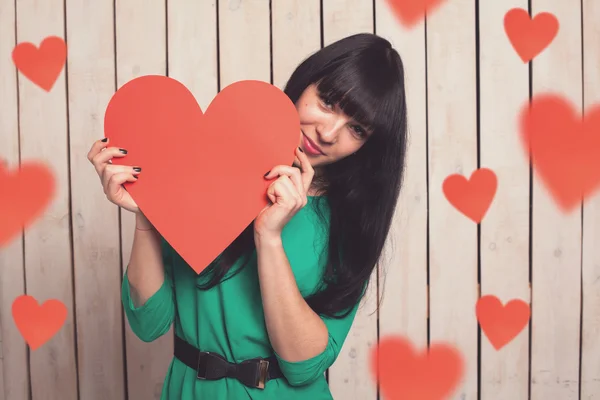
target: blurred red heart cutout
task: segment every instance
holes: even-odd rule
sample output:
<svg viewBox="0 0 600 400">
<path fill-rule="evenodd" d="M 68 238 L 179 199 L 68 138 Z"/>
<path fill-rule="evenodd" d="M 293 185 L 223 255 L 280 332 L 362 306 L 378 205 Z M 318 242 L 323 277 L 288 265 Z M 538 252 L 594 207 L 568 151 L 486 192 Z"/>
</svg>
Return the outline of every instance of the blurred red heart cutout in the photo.
<svg viewBox="0 0 600 400">
<path fill-rule="evenodd" d="M 35 350 L 44 344 L 54 336 L 62 327 L 67 317 L 67 308 L 61 301 L 53 299 L 48 300 L 41 305 L 31 296 L 25 295 L 21 295 L 14 300 L 12 307 L 13 318 L 18 329 L 31 349 Z"/>
<path fill-rule="evenodd" d="M 22 162 L 22 165 L 11 171 L 4 162 L 0 162 L 0 208 L 0 247 L 5 245 L 40 218 L 50 203 L 55 193 L 55 178 L 50 169 L 43 163 L 35 161 Z"/>
<path fill-rule="evenodd" d="M 380 343 L 371 351 L 370 364 L 372 376 L 379 381 L 383 396 L 388 400 L 403 400 L 407 399 L 430 400 L 440 400 L 448 398 L 456 389 L 464 373 L 464 362 L 459 351 L 449 344 L 441 343 L 432 344 L 427 352 L 417 353 L 408 339 L 398 336 L 387 335 L 381 338 Z"/>
<path fill-rule="evenodd" d="M 531 103 L 524 106 L 520 116 L 520 134 L 525 151 L 530 153 L 534 171 L 545 186 L 556 203 L 565 212 L 571 211 L 580 205 L 582 201 L 600 188 L 600 103 L 590 107 L 582 118 L 581 113 L 563 97 L 553 94 L 541 94 L 533 97 Z"/>
<path fill-rule="evenodd" d="M 18 70 L 31 81 L 46 91 L 50 91 L 64 67 L 67 55 L 67 48 L 65 42 L 62 38 L 54 36 L 49 36 L 42 41 L 38 49 L 33 43 L 27 42 L 19 43 L 13 50 L 12 55 L 13 61 Z"/>
<path fill-rule="evenodd" d="M 301 134 L 298 114 L 294 104 L 284 92 L 269 83 L 257 81 L 239 81 L 224 88 L 203 113 L 191 92 L 177 80 L 163 76 L 144 76 L 128 82 L 117 91 L 110 101 L 105 114 L 105 136 L 110 138 L 110 144 L 128 150 L 126 157 L 113 159 L 113 164 L 142 167 L 138 181 L 125 184 L 126 188 L 145 215 L 182 258 L 199 274 L 250 224 L 268 203 L 266 190 L 270 182 L 264 179 L 264 174 L 278 164 L 292 165 Z"/>
<path fill-rule="evenodd" d="M 436 9 L 443 4 L 447 0 L 387 0 L 390 7 L 400 22 L 405 26 L 410 28 L 421 22 L 425 18 L 426 14 L 430 14 Z"/>
<path fill-rule="evenodd" d="M 548 46 L 555 38 L 559 29 L 559 21 L 553 14 L 545 12 L 539 13 L 532 19 L 527 10 L 519 8 L 513 8 L 506 13 L 504 19 L 504 25 L 505 31 L 513 47 L 523 62 L 529 62 Z"/>
<path fill-rule="evenodd" d="M 447 177 L 443 183 L 443 191 L 448 201 L 458 210 L 476 223 L 480 223 L 489 208 L 497 190 L 497 179 L 495 174 L 492 170 L 485 168 L 481 168 L 473 172 L 469 180 L 459 174 L 454 174 Z"/>
<path fill-rule="evenodd" d="M 503 306 L 501 302 L 496 296 L 491 295 L 481 296 L 476 305 L 476 313 L 478 321 L 483 331 L 495 349 L 498 350 L 514 339 L 525 327 L 528 323 L 530 316 L 530 308 L 528 304 L 522 300 L 518 299 L 513 299 Z"/>
</svg>

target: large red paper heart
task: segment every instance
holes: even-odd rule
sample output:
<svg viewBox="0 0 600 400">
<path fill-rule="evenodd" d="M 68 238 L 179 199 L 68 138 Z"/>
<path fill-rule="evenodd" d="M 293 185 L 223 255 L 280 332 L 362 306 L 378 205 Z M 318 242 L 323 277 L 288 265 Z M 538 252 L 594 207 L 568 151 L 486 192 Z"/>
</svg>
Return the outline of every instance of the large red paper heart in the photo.
<svg viewBox="0 0 600 400">
<path fill-rule="evenodd" d="M 528 11 L 520 8 L 513 8 L 507 12 L 504 18 L 504 25 L 505 31 L 513 47 L 523 62 L 529 62 L 534 58 L 551 43 L 558 33 L 559 27 L 559 21 L 553 14 L 546 12 L 539 13 L 532 20 Z"/>
<path fill-rule="evenodd" d="M 490 206 L 496 192 L 497 186 L 497 179 L 495 174 L 492 170 L 485 168 L 480 168 L 474 172 L 469 180 L 459 174 L 453 174 L 447 177 L 443 183 L 443 191 L 447 199 L 455 208 L 475 222 L 480 223 Z"/>
<path fill-rule="evenodd" d="M 522 300 L 514 299 L 510 301 L 504 306 L 496 296 L 491 295 L 481 296 L 476 305 L 476 315 L 482 330 L 486 335 L 495 349 L 498 350 L 514 339 L 526 326 L 530 317 L 530 308 L 528 304 Z"/>
<path fill-rule="evenodd" d="M 20 43 L 13 49 L 12 56 L 14 64 L 21 73 L 37 85 L 46 91 L 50 91 L 63 68 L 67 57 L 67 48 L 63 39 L 55 36 L 49 36 L 43 40 L 38 49 L 33 43 L 27 42 Z"/>
<path fill-rule="evenodd" d="M 37 220 L 49 205 L 55 193 L 55 179 L 53 173 L 44 163 L 33 161 L 23 162 L 20 167 L 10 171 L 2 160 L 0 162 L 0 247 L 8 243 Z"/>
<path fill-rule="evenodd" d="M 388 400 L 406 400 L 410 399 L 421 400 L 439 400 L 446 399 L 456 388 L 464 373 L 464 362 L 460 353 L 455 347 L 444 343 L 438 343 L 431 345 L 427 352 L 417 353 L 410 342 L 404 337 L 388 335 L 383 337 L 371 353 L 370 361 L 371 373 L 380 383 L 382 394 Z"/>
<path fill-rule="evenodd" d="M 114 94 L 107 108 L 105 118 L 105 136 L 110 138 L 110 145 L 128 149 L 127 157 L 113 159 L 114 164 L 140 166 L 142 171 L 137 182 L 127 183 L 126 188 L 146 216 L 184 260 L 199 274 L 249 225 L 269 202 L 265 191 L 271 182 L 264 179 L 264 175 L 276 165 L 292 165 L 300 138 L 300 122 L 295 106 L 285 93 L 273 85 L 258 81 L 240 81 L 227 86 L 216 96 L 204 114 L 190 91 L 176 80 L 162 76 L 143 76 L 127 83 Z"/>
<path fill-rule="evenodd" d="M 582 201 L 600 188 L 600 104 L 590 107 L 582 118 L 581 113 L 563 97 L 552 94 L 541 94 L 534 97 L 531 102 L 523 107 L 520 117 L 520 133 L 524 149 L 530 152 L 534 170 L 549 191 L 556 203 L 564 212 L 568 212 L 579 206 Z"/>
<path fill-rule="evenodd" d="M 62 327 L 67 317 L 67 308 L 61 301 L 54 299 L 48 300 L 41 305 L 32 296 L 22 295 L 15 299 L 12 305 L 12 313 L 15 324 L 25 340 L 31 349 L 35 350 L 52 338 Z"/>
</svg>

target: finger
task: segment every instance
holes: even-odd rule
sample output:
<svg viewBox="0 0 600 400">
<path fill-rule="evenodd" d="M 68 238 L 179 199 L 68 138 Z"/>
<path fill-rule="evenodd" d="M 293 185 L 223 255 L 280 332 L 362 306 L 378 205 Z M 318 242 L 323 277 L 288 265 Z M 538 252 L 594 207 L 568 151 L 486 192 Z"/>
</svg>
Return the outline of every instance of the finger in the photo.
<svg viewBox="0 0 600 400">
<path fill-rule="evenodd" d="M 106 165 L 106 166 L 101 177 L 101 181 L 105 191 L 108 189 L 108 183 L 111 178 L 116 174 L 123 173 L 127 173 L 137 177 L 141 172 L 141 168 L 137 167 L 113 165 Z"/>
<path fill-rule="evenodd" d="M 127 154 L 127 150 L 115 147 L 109 147 L 102 151 L 98 152 L 92 159 L 92 163 L 98 172 L 98 174 L 102 172 L 106 164 L 108 164 L 110 160 L 114 157 L 123 157 Z"/>
<path fill-rule="evenodd" d="M 271 170 L 266 176 L 267 179 L 278 175 L 283 176 L 288 176 L 291 180 L 297 187 L 297 191 L 301 194 L 302 197 L 306 196 L 306 190 L 302 178 L 300 169 L 298 168 L 285 165 L 278 165 Z"/>
<path fill-rule="evenodd" d="M 287 175 L 281 175 L 273 184 L 274 189 L 277 195 L 282 199 L 282 203 L 294 208 L 303 206 L 304 202 L 304 198 L 303 197 L 298 190 L 296 186 Z"/>
<path fill-rule="evenodd" d="M 114 199 L 115 196 L 121 188 L 121 185 L 127 182 L 133 182 L 137 181 L 137 177 L 136 177 L 130 173 L 123 172 L 112 175 L 108 182 L 106 193 L 109 199 Z"/>
<path fill-rule="evenodd" d="M 105 139 L 95 141 L 91 147 L 87 155 L 88 160 L 91 162 L 93 158 L 105 148 L 108 144 L 109 139 L 107 138 L 103 138 Z"/>
<path fill-rule="evenodd" d="M 296 155 L 300 162 L 301 176 L 302 181 L 305 191 L 308 191 L 312 182 L 314 175 L 314 170 L 308 158 L 304 152 L 298 147 L 296 150 Z"/>
</svg>

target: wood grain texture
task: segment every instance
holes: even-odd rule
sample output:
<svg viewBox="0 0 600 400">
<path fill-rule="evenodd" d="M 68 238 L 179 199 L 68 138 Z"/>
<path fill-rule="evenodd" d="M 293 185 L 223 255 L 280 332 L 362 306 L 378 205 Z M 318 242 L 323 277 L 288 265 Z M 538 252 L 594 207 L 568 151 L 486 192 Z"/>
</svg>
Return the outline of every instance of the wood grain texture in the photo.
<svg viewBox="0 0 600 400">
<path fill-rule="evenodd" d="M 581 400 L 589 400 L 600 399 L 600 364 L 598 360 L 600 355 L 600 248 L 598 244 L 600 240 L 600 193 L 585 200 L 583 212 L 582 287 L 582 332 L 581 355 Z M 584 111 L 600 103 L 600 38 L 600 27 L 597 22 L 600 18 L 600 3 L 593 0 L 583 0 L 583 38 L 584 54 L 583 85 Z"/>
<path fill-rule="evenodd" d="M 321 13 L 320 0 L 272 0 L 272 40 L 273 50 L 272 59 L 273 84 L 281 89 L 283 89 L 289 78 L 299 64 L 310 55 L 320 49 L 321 37 L 320 19 Z"/>
<path fill-rule="evenodd" d="M 217 0 L 202 1 L 170 0 L 168 6 L 168 73 L 170 77 L 179 81 L 187 87 L 195 97 L 202 109 L 205 110 L 216 95 L 218 90 L 217 29 Z"/>
<path fill-rule="evenodd" d="M 10 242 L 0 248 L 0 400 L 21 399 L 28 399 L 29 369 L 27 361 L 27 347 L 14 323 L 12 315 L 12 303 L 19 296 L 25 293 L 23 247 L 23 240 L 22 235 L 18 235 Z M 0 162 L 4 163 L 11 169 L 18 168 L 20 160 L 18 95 L 17 88 L 17 71 L 10 55 L 16 44 L 15 30 L 16 24 L 15 1 L 1 1 L 0 6 L 0 98 L 2 102 L 0 109 Z"/>
<path fill-rule="evenodd" d="M 257 80 L 270 83 L 271 78 L 270 65 L 271 61 L 270 50 L 270 19 L 269 3 L 262 0 L 219 0 L 219 46 L 220 68 L 220 90 L 233 83 L 242 80 Z"/>
<path fill-rule="evenodd" d="M 55 177 L 56 187 L 54 199 L 41 218 L 25 232 L 24 242 L 25 280 L 27 294 L 35 297 L 39 304 L 51 299 L 61 300 L 68 310 L 66 322 L 57 334 L 39 349 L 30 352 L 31 384 L 32 398 L 72 400 L 78 399 L 78 389 L 75 346 L 75 322 L 72 253 L 69 168 L 66 72 L 64 67 L 50 92 L 45 91 L 20 74 L 18 80 L 21 163 L 30 160 L 38 160 L 47 163 Z M 17 42 L 31 42 L 37 46 L 49 35 L 65 38 L 64 1 L 54 0 L 45 1 L 26 0 L 17 2 Z"/>
<path fill-rule="evenodd" d="M 546 189 L 534 173 L 532 206 L 532 319 L 531 400 L 570 400 L 579 398 L 579 361 L 581 302 L 581 255 L 582 235 L 581 212 L 579 208 L 568 214 L 560 211 Z M 581 15 L 580 2 L 566 2 L 559 0 L 532 0 L 532 16 L 542 12 L 552 12 L 560 22 L 560 32 L 549 47 L 534 59 L 532 70 L 533 96 L 549 92 L 558 93 L 572 103 L 578 112 L 582 112 Z"/>
<path fill-rule="evenodd" d="M 523 150 L 518 133 L 518 114 L 529 98 L 529 77 L 528 64 L 522 62 L 510 43 L 505 33 L 503 19 L 507 11 L 514 7 L 527 8 L 527 0 L 512 0 L 507 2 L 480 2 L 479 14 L 480 54 L 480 166 L 492 169 L 497 176 L 498 186 L 494 200 L 481 224 L 481 295 L 495 295 L 505 304 L 514 298 L 530 303 L 529 266 L 529 221 L 530 173 L 529 162 Z M 481 335 L 481 398 L 486 400 L 527 399 L 529 378 L 529 327 L 527 326 L 516 338 L 498 352 L 482 331 Z"/>
<path fill-rule="evenodd" d="M 94 142 L 104 137 L 103 129 L 104 111 L 115 89 L 114 16 L 112 2 L 83 2 L 75 0 L 68 0 L 66 4 L 68 56 L 68 88 L 70 168 L 74 271 L 77 329 L 78 372 L 81 398 L 125 399 L 125 370 L 122 311 L 120 296 L 121 271 L 120 262 L 118 208 L 107 200 L 93 165 L 87 160 L 87 153 Z"/>
<path fill-rule="evenodd" d="M 429 198 L 430 316 L 430 343 L 445 342 L 456 347 L 462 354 L 465 370 L 463 378 L 452 398 L 464 400 L 477 400 L 477 323 L 474 310 L 478 296 L 477 275 L 477 227 L 475 223 L 457 211 L 446 199 L 442 191 L 442 183 L 448 175 L 457 173 L 469 176 L 477 167 L 477 136 L 475 0 L 457 0 L 447 3 L 427 19 L 427 54 Z"/>
</svg>

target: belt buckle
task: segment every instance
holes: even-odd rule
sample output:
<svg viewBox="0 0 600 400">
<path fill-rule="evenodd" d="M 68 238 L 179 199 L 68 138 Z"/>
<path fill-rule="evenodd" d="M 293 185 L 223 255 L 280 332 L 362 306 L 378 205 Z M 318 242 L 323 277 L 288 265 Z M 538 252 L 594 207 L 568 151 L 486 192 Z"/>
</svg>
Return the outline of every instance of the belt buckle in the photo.
<svg viewBox="0 0 600 400">
<path fill-rule="evenodd" d="M 269 361 L 262 359 L 259 360 L 258 369 L 258 374 L 256 387 L 260 389 L 264 389 L 267 376 L 268 373 Z"/>
<path fill-rule="evenodd" d="M 199 352 L 198 361 L 196 370 L 197 374 L 197 379 L 199 379 L 206 380 L 207 362 L 207 360 L 206 356 L 208 356 L 212 353 L 208 352 Z M 206 360 L 202 365 L 202 359 Z M 201 371 L 203 372 L 201 375 Z"/>
</svg>

